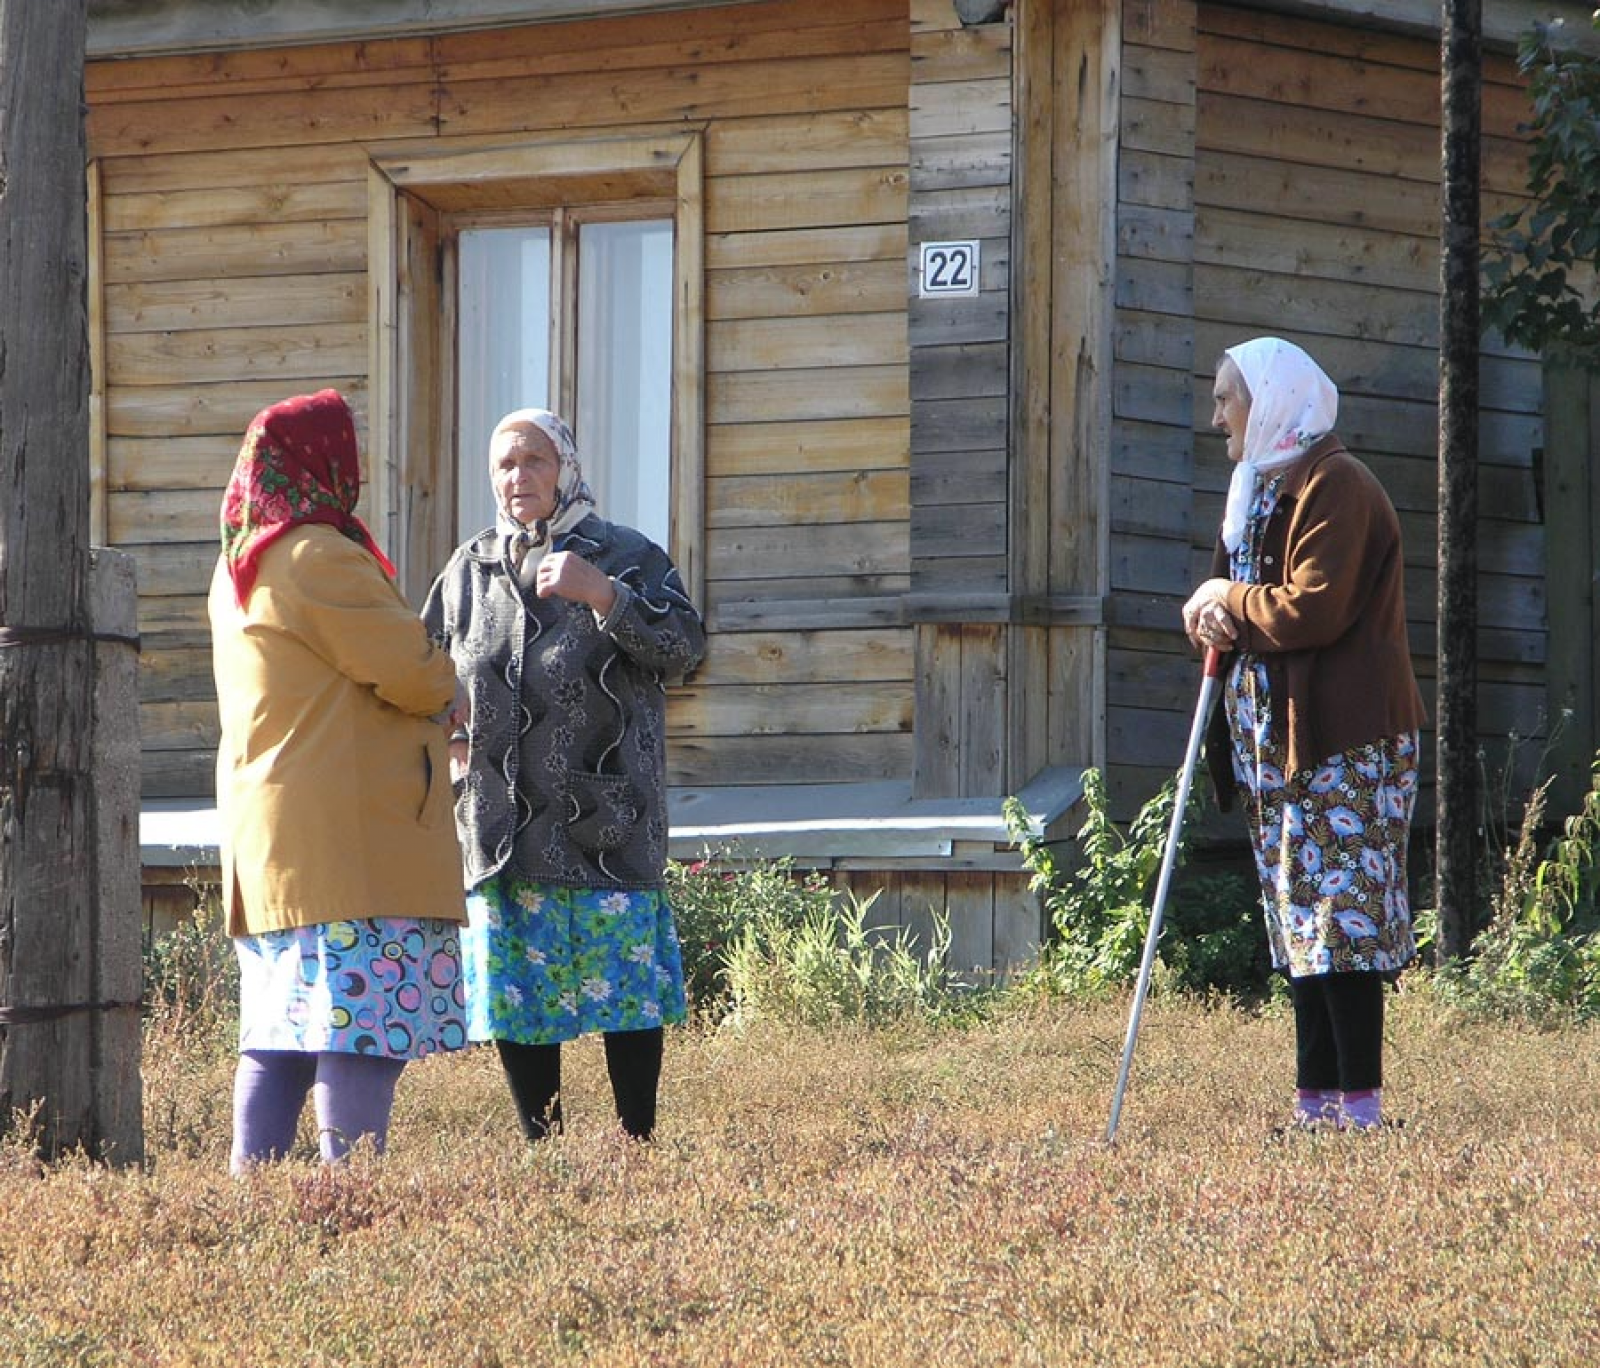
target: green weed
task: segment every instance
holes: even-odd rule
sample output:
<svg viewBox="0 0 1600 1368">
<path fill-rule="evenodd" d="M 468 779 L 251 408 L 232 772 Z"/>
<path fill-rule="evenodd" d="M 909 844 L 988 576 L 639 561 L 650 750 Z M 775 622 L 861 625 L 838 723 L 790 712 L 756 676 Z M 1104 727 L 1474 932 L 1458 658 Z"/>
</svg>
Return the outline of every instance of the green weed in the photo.
<svg viewBox="0 0 1600 1368">
<path fill-rule="evenodd" d="M 1526 802 L 1516 840 L 1504 858 L 1497 883 L 1490 895 L 1490 921 L 1474 940 L 1471 955 L 1462 963 L 1442 966 L 1437 976 L 1437 989 L 1448 1001 L 1479 1014 L 1510 1016 L 1544 1022 L 1572 1015 L 1585 1018 L 1600 1015 L 1600 909 L 1595 905 L 1600 878 L 1600 756 L 1595 757 L 1593 781 L 1578 811 L 1565 819 L 1558 833 L 1546 843 L 1543 836 L 1550 779 L 1537 786 Z"/>
<path fill-rule="evenodd" d="M 811 1026 L 855 1022 L 880 1023 L 910 1016 L 936 1017 L 952 992 L 947 969 L 950 930 L 942 916 L 936 916 L 933 944 L 920 948 L 905 927 L 881 928 L 868 923 L 877 894 L 864 899 L 852 894 L 808 907 L 798 923 L 783 918 L 758 916 L 746 922 L 726 949 L 726 975 L 731 997 L 731 1021 L 742 1026 L 763 1018 Z"/>
<path fill-rule="evenodd" d="M 1111 819 L 1103 776 L 1092 768 L 1083 776 L 1086 816 L 1073 848 L 1074 864 L 1065 865 L 1051 845 L 1033 833 L 1027 812 L 1014 796 L 1003 807 L 1007 827 L 1046 909 L 1051 931 L 1034 970 L 1021 985 L 1024 991 L 1094 995 L 1131 983 L 1137 971 L 1149 923 L 1151 891 L 1163 859 L 1176 801 L 1176 777 L 1143 805 L 1125 831 Z M 1251 997 L 1264 989 L 1267 971 L 1257 892 L 1251 879 L 1226 873 L 1174 881 L 1169 893 L 1160 952 L 1163 978 L 1171 987 Z M 1192 790 L 1185 828 L 1200 815 L 1198 790 Z M 1184 854 L 1180 832 L 1179 865 Z"/>
</svg>

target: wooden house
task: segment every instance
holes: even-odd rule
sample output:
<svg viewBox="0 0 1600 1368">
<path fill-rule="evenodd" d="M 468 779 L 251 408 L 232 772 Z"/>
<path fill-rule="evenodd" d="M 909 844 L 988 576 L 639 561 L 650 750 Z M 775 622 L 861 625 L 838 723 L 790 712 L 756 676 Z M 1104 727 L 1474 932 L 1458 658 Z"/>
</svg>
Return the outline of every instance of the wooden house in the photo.
<svg viewBox="0 0 1600 1368">
<path fill-rule="evenodd" d="M 1301 340 L 1342 386 L 1341 432 L 1390 488 L 1406 527 L 1416 662 L 1432 683 L 1438 266 L 1438 6 L 1425 0 L 1010 0 L 699 0 L 90 0 L 89 121 L 96 536 L 138 559 L 148 865 L 203 860 L 216 724 L 203 605 L 221 492 L 250 415 L 276 398 L 333 384 L 353 401 L 368 462 L 367 513 L 415 599 L 482 507 L 485 415 L 540 399 L 578 416 L 579 445 L 612 458 L 599 477 L 603 505 L 668 543 L 709 622 L 706 666 L 669 703 L 675 851 L 735 840 L 885 891 L 880 908 L 912 925 L 947 910 L 962 963 L 1004 967 L 1034 945 L 1040 920 L 997 815 L 1003 795 L 1024 792 L 1042 820 L 1069 827 L 1084 766 L 1105 768 L 1120 812 L 1152 793 L 1180 761 L 1198 679 L 1176 612 L 1203 569 L 1220 515 L 1227 463 L 1208 426 L 1210 373 L 1224 345 L 1268 330 Z M 1552 699 L 1573 698 L 1594 736 L 1593 587 L 1582 650 L 1553 677 L 1544 493 L 1554 469 L 1587 481 L 1587 460 L 1547 450 L 1540 363 L 1490 340 L 1483 355 L 1480 708 L 1492 752 L 1543 734 Z M 1485 216 L 1518 203 L 1525 181 L 1524 101 L 1510 49 L 1536 6 L 1488 0 L 1484 125 Z M 1576 519 L 1593 545 L 1595 492 Z"/>
</svg>

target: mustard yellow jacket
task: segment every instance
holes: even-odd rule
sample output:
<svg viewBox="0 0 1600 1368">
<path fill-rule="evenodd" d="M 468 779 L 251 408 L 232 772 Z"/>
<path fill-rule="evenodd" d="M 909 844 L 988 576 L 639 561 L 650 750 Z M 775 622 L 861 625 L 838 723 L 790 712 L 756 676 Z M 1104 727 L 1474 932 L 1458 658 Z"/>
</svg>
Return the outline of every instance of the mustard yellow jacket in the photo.
<svg viewBox="0 0 1600 1368">
<path fill-rule="evenodd" d="M 346 919 L 405 916 L 464 921 L 460 856 L 453 817 L 445 730 L 430 717 L 449 707 L 456 683 L 451 659 L 431 643 L 420 620 L 367 551 L 329 526 L 307 525 L 293 529 L 265 550 L 248 603 L 240 610 L 226 566 L 219 561 L 208 598 L 222 736 L 216 765 L 223 888 L 229 933 L 238 935 Z"/>
</svg>

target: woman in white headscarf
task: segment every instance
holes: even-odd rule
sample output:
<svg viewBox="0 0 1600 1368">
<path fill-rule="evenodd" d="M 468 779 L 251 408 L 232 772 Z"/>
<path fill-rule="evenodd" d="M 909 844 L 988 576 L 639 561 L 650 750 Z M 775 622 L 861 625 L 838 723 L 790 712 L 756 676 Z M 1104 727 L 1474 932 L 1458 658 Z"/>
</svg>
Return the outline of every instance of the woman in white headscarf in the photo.
<svg viewBox="0 0 1600 1368">
<path fill-rule="evenodd" d="M 471 697 L 471 727 L 450 741 L 470 923 L 462 939 L 470 1039 L 496 1042 L 524 1134 L 538 1140 L 562 1125 L 560 1045 L 585 1033 L 602 1032 L 617 1115 L 626 1134 L 647 1139 L 654 1130 L 664 1025 L 683 1019 L 686 1008 L 679 944 L 664 889 L 667 836 L 664 688 L 696 667 L 705 648 L 702 624 L 666 552 L 642 534 L 601 518 L 582 475 L 572 431 L 557 414 L 524 408 L 502 418 L 490 438 L 490 471 L 498 522 L 457 548 L 430 592 L 423 615 L 431 633 L 450 653 Z"/>
<path fill-rule="evenodd" d="M 1211 578 L 1202 583 L 1182 609 L 1185 631 L 1196 648 L 1214 647 L 1231 656 L 1207 754 L 1222 805 L 1241 794 L 1260 879 L 1273 964 L 1290 977 L 1297 1025 L 1296 1123 L 1366 1129 L 1381 1123 L 1383 988 L 1415 955 L 1406 878 L 1406 855 L 1417 781 L 1418 731 L 1425 714 L 1409 657 L 1399 520 L 1379 480 L 1334 435 L 1338 391 L 1309 355 L 1291 342 L 1265 336 L 1228 349 L 1216 371 L 1213 426 L 1223 430 L 1234 468 Z"/>
</svg>

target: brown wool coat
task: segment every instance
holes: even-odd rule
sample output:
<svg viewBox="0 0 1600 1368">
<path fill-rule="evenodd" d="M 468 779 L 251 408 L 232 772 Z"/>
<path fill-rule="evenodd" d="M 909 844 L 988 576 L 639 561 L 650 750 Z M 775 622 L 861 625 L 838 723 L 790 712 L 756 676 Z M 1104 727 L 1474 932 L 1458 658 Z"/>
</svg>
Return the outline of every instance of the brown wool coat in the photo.
<svg viewBox="0 0 1600 1368">
<path fill-rule="evenodd" d="M 455 688 L 455 669 L 368 551 L 329 526 L 297 526 L 263 552 L 255 585 L 241 611 L 225 563 L 216 567 L 209 602 L 221 727 L 217 774 L 223 884 L 229 933 L 234 936 L 332 921 L 378 917 L 465 919 L 444 728 L 429 717 L 449 707 Z"/>
<path fill-rule="evenodd" d="M 1264 532 L 1261 584 L 1232 583 L 1224 604 L 1240 626 L 1239 648 L 1259 654 L 1266 665 L 1275 717 L 1286 718 L 1289 767 L 1295 774 L 1351 748 L 1420 728 L 1426 716 L 1412 667 L 1406 625 L 1403 561 L 1398 518 L 1386 492 L 1373 473 L 1330 433 L 1287 469 L 1279 501 Z M 1226 805 L 1235 788 L 1225 714 L 1219 704 L 1208 735 L 1208 764 L 1220 798 Z M 1213 558 L 1213 576 L 1228 578 L 1228 555 L 1219 539 Z"/>
</svg>

